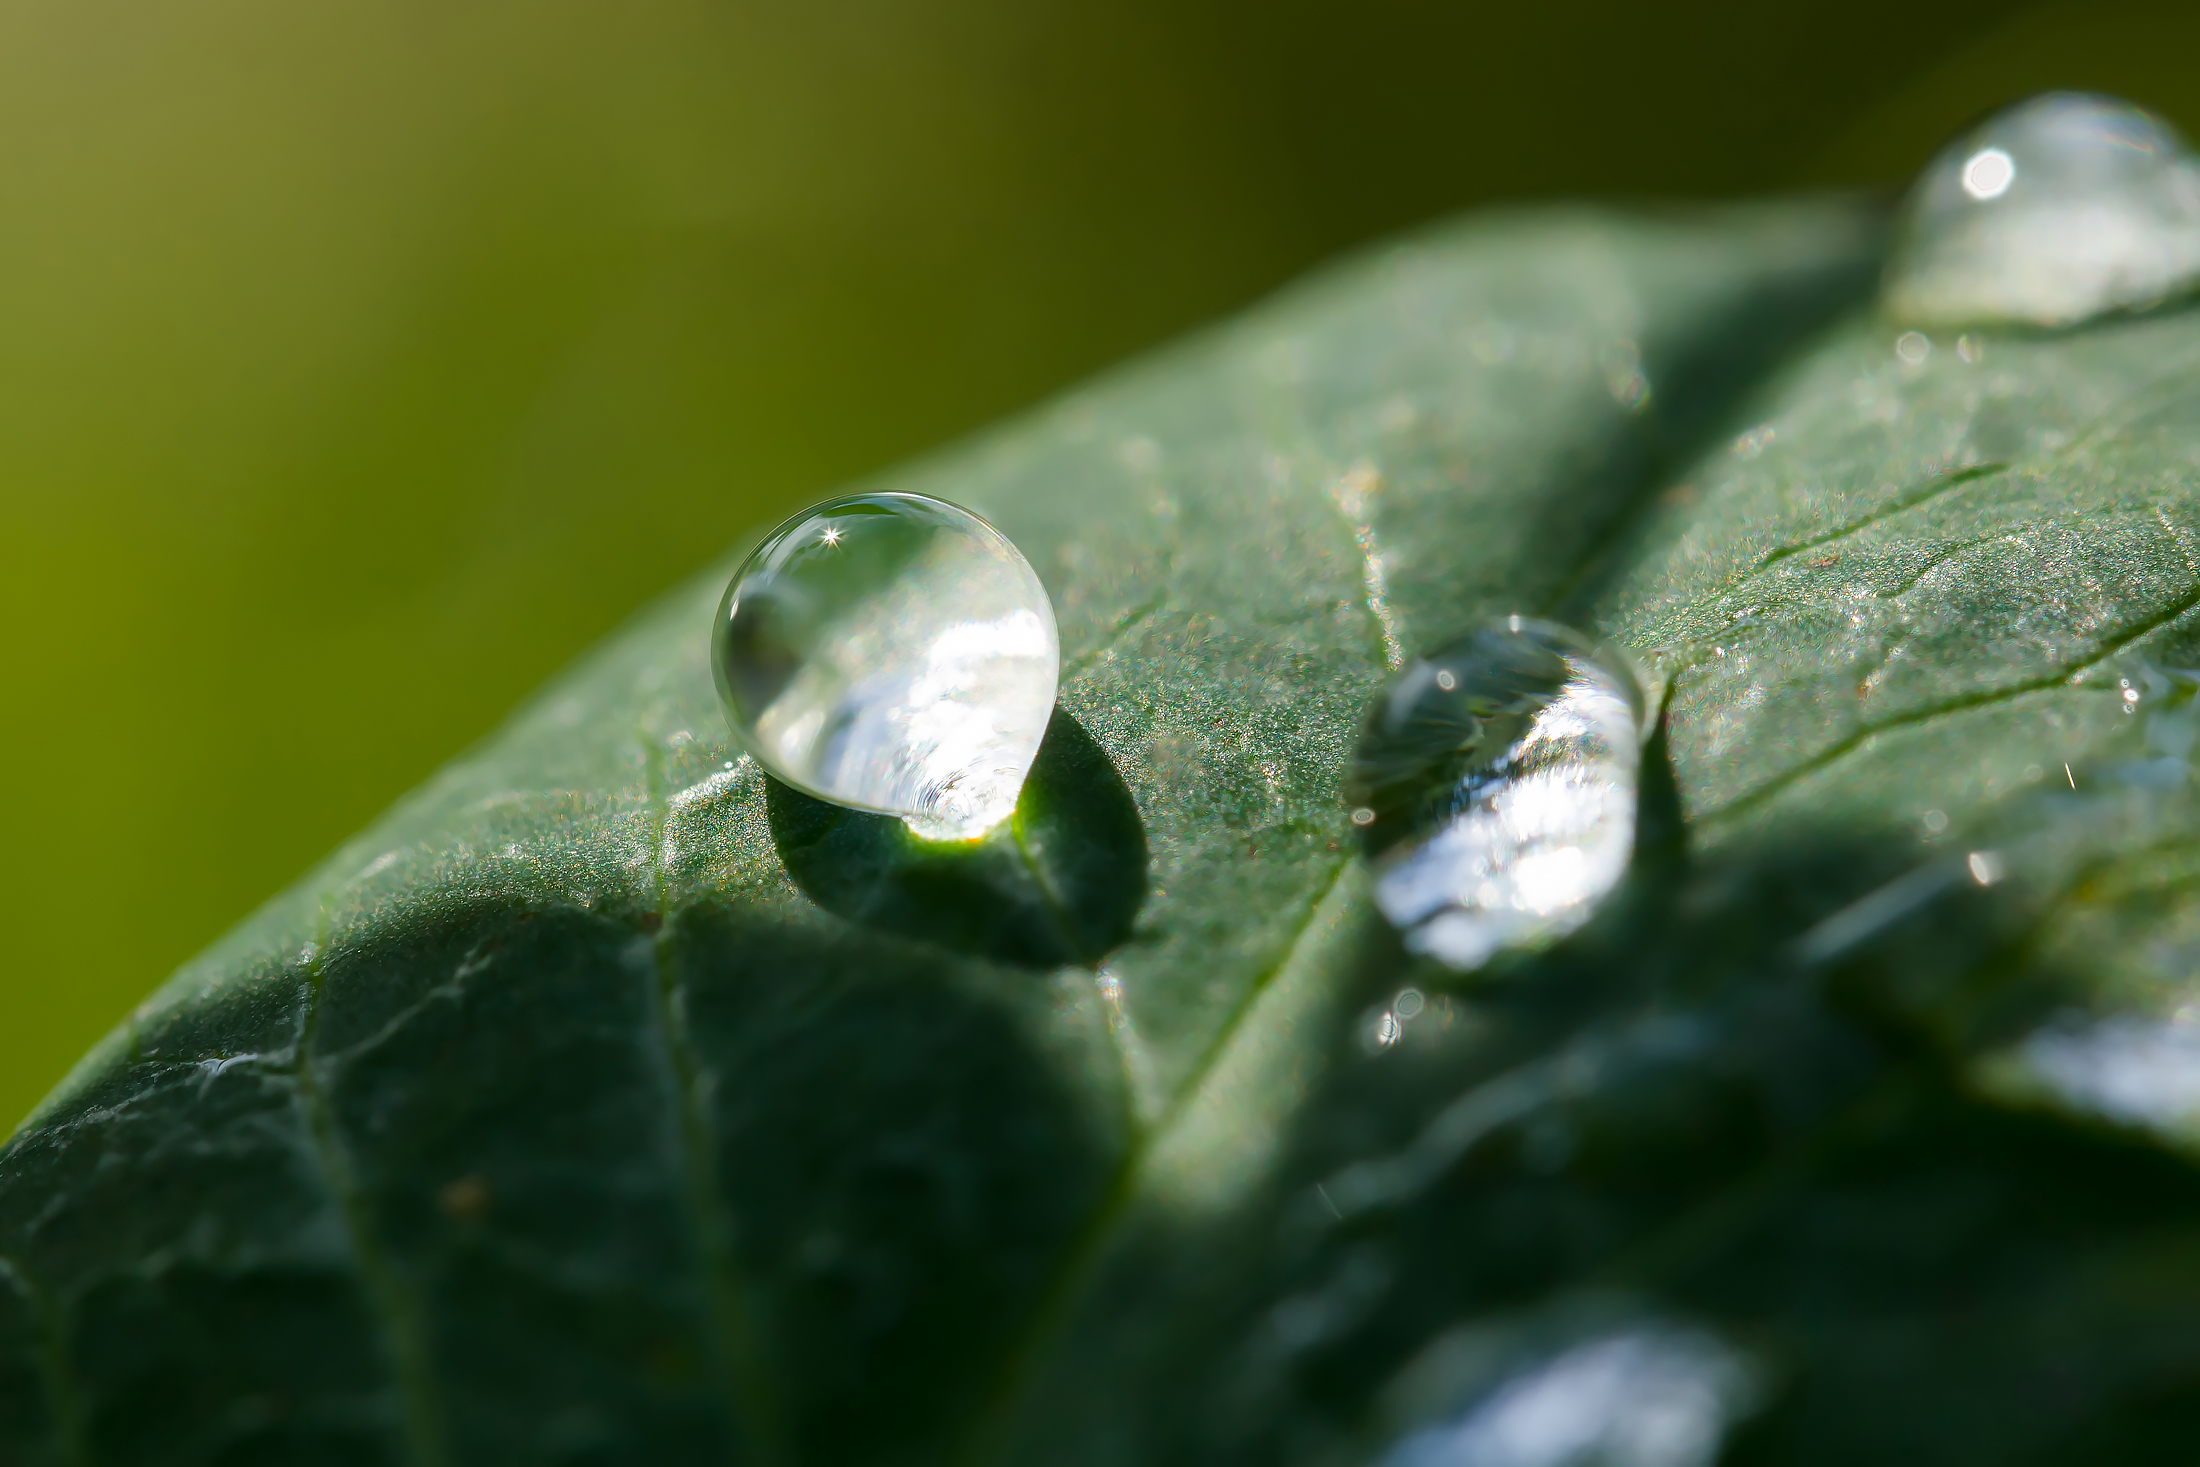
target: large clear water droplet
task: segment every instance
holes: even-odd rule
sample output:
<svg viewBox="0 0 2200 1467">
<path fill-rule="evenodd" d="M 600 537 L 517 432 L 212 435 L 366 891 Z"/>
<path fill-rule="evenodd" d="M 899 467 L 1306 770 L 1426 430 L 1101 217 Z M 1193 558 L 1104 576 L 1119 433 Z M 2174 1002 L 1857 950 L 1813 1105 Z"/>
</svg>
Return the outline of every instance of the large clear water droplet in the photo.
<svg viewBox="0 0 2200 1467">
<path fill-rule="evenodd" d="M 1048 597 L 1030 565 L 1007 538 L 976 515 L 943 501 L 907 493 L 874 493 L 835 499 L 806 510 L 777 529 L 745 561 L 728 587 L 713 635 L 714 672 L 735 733 L 767 770 L 790 786 L 840 805 L 900 816 L 917 835 L 936 840 L 972 840 L 1012 813 L 1052 713 L 1059 671 L 1057 626 Z"/>
<path fill-rule="evenodd" d="M 1884 289 L 1887 308 L 1900 320 L 1922 323 L 2010 322 L 2052 327 L 2073 324 L 2107 312 L 2149 306 L 2200 283 L 2200 164 L 2173 128 L 2140 108 L 2109 97 L 2052 92 L 2005 110 L 1943 151 L 1925 169 L 1910 194 Z"/>
<path fill-rule="evenodd" d="M 1502 947 L 1545 942 L 1579 927 L 1625 872 L 1633 847 L 1641 756 L 1643 696 L 1623 657 L 1563 626 L 1514 617 L 1498 622 L 1409 665 L 1388 684 L 1371 712 L 1346 786 L 1376 870 L 1376 900 L 1411 948 L 1463 971 L 1480 966 Z"/>
</svg>

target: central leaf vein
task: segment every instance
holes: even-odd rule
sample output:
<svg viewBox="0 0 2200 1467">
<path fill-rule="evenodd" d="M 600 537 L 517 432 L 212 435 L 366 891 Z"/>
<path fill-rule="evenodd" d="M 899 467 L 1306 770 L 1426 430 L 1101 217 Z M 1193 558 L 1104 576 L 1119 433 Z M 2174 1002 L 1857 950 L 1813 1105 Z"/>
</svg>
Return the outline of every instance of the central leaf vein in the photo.
<svg viewBox="0 0 2200 1467">
<path fill-rule="evenodd" d="M 1281 955 L 1249 985 L 1171 1096 L 1159 1119 L 1125 1150 L 1092 1214 L 1065 1251 L 1018 1340 L 1005 1352 L 1002 1372 L 957 1460 L 971 1465 L 988 1459 L 1012 1425 L 1017 1399 L 1035 1375 L 1043 1355 L 1065 1325 L 1085 1282 L 1104 1254 L 1112 1236 L 1142 1192 L 1141 1184 L 1148 1163 L 1178 1126 L 1235 1041 L 1262 994 L 1289 967 L 1318 925 L 1352 862 L 1339 860 L 1295 924 Z"/>
<path fill-rule="evenodd" d="M 442 1467 L 450 1461 L 438 1388 L 424 1336 L 419 1302 L 384 1250 L 374 1227 L 370 1205 L 354 1173 L 312 1059 L 325 989 L 327 921 L 324 907 L 320 922 L 321 930 L 305 969 L 306 1005 L 297 1042 L 294 1078 L 312 1153 L 336 1201 L 373 1309 L 384 1333 L 401 1400 L 404 1438 L 408 1457 L 419 1467 Z"/>
<path fill-rule="evenodd" d="M 702 1097 L 702 1067 L 686 1022 L 677 961 L 677 934 L 666 875 L 668 841 L 660 748 L 653 739 L 642 738 L 648 782 L 656 927 L 652 945 L 654 1018 L 662 1057 L 670 1073 L 678 1125 L 684 1201 L 701 1259 L 711 1327 L 728 1400 L 755 1462 L 765 1467 L 787 1460 L 775 1397 L 743 1289 L 734 1250 L 734 1222 L 726 1206 L 712 1156 L 710 1128 Z"/>
</svg>

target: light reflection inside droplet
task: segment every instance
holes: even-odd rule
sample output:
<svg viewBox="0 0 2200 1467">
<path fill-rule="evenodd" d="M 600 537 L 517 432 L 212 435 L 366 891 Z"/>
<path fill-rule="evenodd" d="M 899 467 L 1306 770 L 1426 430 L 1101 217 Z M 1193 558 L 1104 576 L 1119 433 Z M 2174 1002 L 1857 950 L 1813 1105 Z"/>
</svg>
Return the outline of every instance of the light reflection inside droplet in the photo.
<svg viewBox="0 0 2200 1467">
<path fill-rule="evenodd" d="M 2016 175 L 2016 167 L 2010 155 L 2000 148 L 1987 148 L 1974 153 L 1964 164 L 1961 177 L 1963 187 L 1972 198 L 1984 201 L 1998 198 L 2008 190 Z"/>
</svg>

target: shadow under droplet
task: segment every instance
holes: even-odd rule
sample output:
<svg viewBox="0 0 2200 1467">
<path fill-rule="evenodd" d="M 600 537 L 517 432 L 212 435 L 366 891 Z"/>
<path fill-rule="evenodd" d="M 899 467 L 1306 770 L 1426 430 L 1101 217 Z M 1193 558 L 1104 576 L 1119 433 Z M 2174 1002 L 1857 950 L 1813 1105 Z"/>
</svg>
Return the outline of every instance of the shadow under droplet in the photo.
<svg viewBox="0 0 2200 1467">
<path fill-rule="evenodd" d="M 1072 962 L 1096 967 L 1126 936 L 1146 892 L 1147 845 L 1131 792 L 1104 751 L 1070 714 L 1056 707 L 1012 817 L 974 843 L 936 843 L 917 838 L 899 818 L 831 805 L 774 780 L 767 781 L 767 811 L 775 846 L 798 888 L 827 911 L 863 926 L 991 959 L 1044 968 Z"/>
</svg>

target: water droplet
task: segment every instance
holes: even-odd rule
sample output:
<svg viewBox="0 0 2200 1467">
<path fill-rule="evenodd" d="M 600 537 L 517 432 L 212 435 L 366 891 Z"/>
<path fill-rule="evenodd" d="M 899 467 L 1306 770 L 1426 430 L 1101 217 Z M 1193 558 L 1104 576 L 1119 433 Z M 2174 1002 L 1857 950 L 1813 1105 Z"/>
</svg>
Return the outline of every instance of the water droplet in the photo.
<svg viewBox="0 0 2200 1467">
<path fill-rule="evenodd" d="M 1623 875 L 1633 847 L 1643 703 L 1636 681 L 1618 655 L 1564 627 L 1515 617 L 1496 623 L 1405 667 L 1377 698 L 1348 777 L 1348 792 L 1376 869 L 1376 902 L 1412 948 L 1461 970 L 1478 967 L 1503 946 L 1548 941 L 1577 928 Z"/>
<path fill-rule="evenodd" d="M 2166 122 L 2113 97 L 2051 92 L 2004 111 L 1940 153 L 1921 175 L 1910 196 L 1884 292 L 1888 309 L 1902 321 L 2006 321 L 2045 326 L 2069 325 L 2111 311 L 2149 306 L 2200 282 L 2200 163 Z"/>
<path fill-rule="evenodd" d="M 960 507 L 912 493 L 871 493 L 827 501 L 792 518 L 767 538 L 734 575 L 721 606 L 713 641 L 713 667 L 735 733 L 766 769 L 787 785 L 835 804 L 898 816 L 921 838 L 973 840 L 1012 812 L 1052 713 L 1059 668 L 1057 625 L 1046 593 L 1028 562 L 998 530 Z"/>
<path fill-rule="evenodd" d="M 1622 1464 L 1626 1467 L 1704 1467 L 1716 1458 L 1728 1428 L 1755 1405 L 1763 1390 L 1753 1362 L 1707 1332 L 1647 1319 L 1544 1356 L 1507 1361 L 1503 1338 L 1487 1331 L 1456 1330 L 1436 1340 L 1388 1394 L 1409 1408 L 1453 1395 L 1466 1395 L 1466 1403 L 1398 1439 L 1379 1460 L 1381 1467 L 1564 1467 L 1588 1463 Z"/>
<path fill-rule="evenodd" d="M 2020 1057 L 2036 1077 L 2068 1105 L 2117 1120 L 2167 1130 L 2186 1129 L 2200 1121 L 2200 1030 L 2181 1014 L 2166 1021 L 2124 1013 L 2093 1022 L 2068 1014 L 2032 1034 L 2020 1047 Z"/>
</svg>

